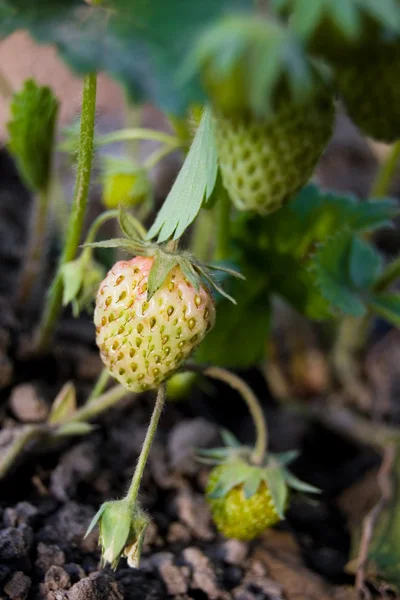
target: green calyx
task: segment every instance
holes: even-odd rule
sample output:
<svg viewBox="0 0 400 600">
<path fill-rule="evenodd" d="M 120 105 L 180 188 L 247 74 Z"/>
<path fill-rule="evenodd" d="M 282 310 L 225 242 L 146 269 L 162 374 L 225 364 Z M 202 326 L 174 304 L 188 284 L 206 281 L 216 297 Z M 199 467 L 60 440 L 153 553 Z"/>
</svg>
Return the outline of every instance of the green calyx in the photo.
<svg viewBox="0 0 400 600">
<path fill-rule="evenodd" d="M 174 267 L 179 266 L 184 276 L 197 291 L 202 283 L 208 285 L 231 302 L 235 303 L 234 299 L 226 293 L 213 277 L 213 272 L 219 272 L 243 279 L 245 278 L 235 270 L 225 267 L 202 263 L 187 251 L 177 251 L 175 242 L 169 242 L 161 245 L 147 240 L 142 225 L 120 206 L 119 219 L 119 225 L 126 237 L 86 244 L 90 247 L 120 248 L 136 256 L 154 257 L 154 261 L 149 274 L 147 295 L 148 301 L 162 285 L 170 272 Z"/>
<path fill-rule="evenodd" d="M 115 501 L 104 502 L 91 522 L 87 531 L 86 536 L 93 530 L 97 524 L 99 527 L 99 541 L 102 548 L 102 567 L 109 563 L 113 569 L 116 569 L 121 558 L 126 556 L 129 566 L 134 568 L 138 568 L 143 544 L 146 531 L 150 521 L 138 504 L 133 505 L 126 499 Z"/>
<path fill-rule="evenodd" d="M 249 16 L 238 15 L 225 18 L 213 25 L 201 36 L 187 62 L 187 69 L 189 73 L 199 70 L 202 75 L 204 86 L 215 108 L 226 113 L 235 113 L 249 111 L 259 117 L 265 117 L 278 106 L 282 98 L 302 104 L 320 92 L 326 73 L 315 61 L 310 61 L 301 43 L 289 28 L 276 21 L 256 15 Z"/>
<path fill-rule="evenodd" d="M 63 305 L 65 306 L 71 303 L 74 316 L 77 317 L 81 311 L 90 309 L 95 297 L 96 292 L 100 283 L 105 275 L 105 271 L 104 267 L 93 259 L 91 248 L 85 248 L 78 258 L 63 265 L 61 269 L 61 274 L 63 281 Z"/>
<path fill-rule="evenodd" d="M 202 463 L 224 466 L 218 478 L 208 491 L 207 498 L 210 500 L 223 498 L 235 487 L 242 486 L 245 498 L 248 499 L 256 493 L 264 481 L 269 491 L 275 508 L 280 518 L 284 518 L 284 512 L 286 507 L 288 492 L 288 488 L 307 493 L 320 493 L 319 489 L 298 479 L 287 469 L 287 465 L 297 457 L 298 453 L 295 451 L 278 454 L 272 454 L 266 455 L 264 465 L 257 466 L 250 463 L 251 449 L 241 445 L 231 433 L 225 431 L 222 435 L 227 445 L 223 447 L 197 451 L 198 458 Z"/>
</svg>

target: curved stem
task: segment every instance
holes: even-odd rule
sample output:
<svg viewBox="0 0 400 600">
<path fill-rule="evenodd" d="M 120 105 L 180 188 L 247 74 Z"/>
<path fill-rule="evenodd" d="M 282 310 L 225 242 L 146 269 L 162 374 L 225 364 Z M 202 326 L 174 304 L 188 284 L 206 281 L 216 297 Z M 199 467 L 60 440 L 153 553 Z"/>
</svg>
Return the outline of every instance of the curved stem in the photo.
<svg viewBox="0 0 400 600">
<path fill-rule="evenodd" d="M 144 166 L 149 170 L 153 168 L 164 158 L 173 152 L 181 147 L 181 143 L 177 142 L 174 144 L 169 145 L 165 144 L 160 148 L 156 150 L 151 154 L 150 154 L 144 162 Z"/>
<path fill-rule="evenodd" d="M 120 212 L 116 209 L 112 210 L 106 211 L 100 214 L 92 223 L 89 229 L 85 240 L 85 244 L 91 243 L 95 241 L 98 231 L 103 224 L 109 220 L 114 218 L 117 219 Z"/>
<path fill-rule="evenodd" d="M 112 143 L 133 140 L 151 140 L 166 144 L 170 146 L 177 143 L 177 138 L 174 136 L 160 131 L 144 128 L 128 128 L 102 135 L 96 138 L 96 145 L 104 145 Z"/>
<path fill-rule="evenodd" d="M 371 196 L 376 197 L 381 197 L 387 195 L 397 167 L 400 159 L 400 141 L 396 141 L 391 148 L 388 155 L 381 164 L 371 190 Z"/>
<path fill-rule="evenodd" d="M 223 189 L 220 196 L 217 201 L 216 207 L 217 215 L 217 242 L 215 252 L 215 260 L 223 260 L 229 257 L 230 251 L 230 236 L 231 202 L 227 192 Z"/>
<path fill-rule="evenodd" d="M 155 405 L 142 447 L 132 480 L 129 488 L 126 497 L 130 503 L 135 504 L 139 490 L 141 481 L 148 457 L 164 405 L 166 397 L 166 386 L 164 382 L 158 389 L 156 401 Z"/>
<path fill-rule="evenodd" d="M 116 385 L 106 392 L 89 403 L 84 404 L 84 405 L 70 416 L 62 425 L 78 422 L 84 422 L 92 419 L 112 406 L 125 396 L 127 396 L 130 392 L 121 385 Z"/>
<path fill-rule="evenodd" d="M 190 364 L 183 367 L 182 370 L 194 371 L 223 382 L 227 384 L 233 389 L 238 392 L 246 403 L 254 423 L 256 431 L 256 442 L 251 457 L 252 463 L 256 465 L 262 465 L 265 459 L 268 445 L 268 435 L 267 426 L 263 411 L 258 399 L 252 390 L 245 381 L 238 376 L 224 368 L 216 367 L 205 367 Z"/>
<path fill-rule="evenodd" d="M 93 142 L 95 118 L 96 96 L 96 73 L 85 75 L 83 87 L 82 109 L 80 131 L 79 152 L 74 201 L 70 216 L 63 252 L 60 259 L 59 266 L 46 302 L 36 341 L 36 350 L 41 351 L 46 349 L 51 339 L 55 325 L 61 311 L 63 287 L 61 268 L 64 264 L 71 261 L 75 256 L 81 236 L 86 210 L 93 155 Z"/>
<path fill-rule="evenodd" d="M 46 186 L 46 188 L 39 191 L 37 197 L 34 198 L 34 202 L 32 224 L 30 228 L 30 240 L 29 238 L 27 253 L 24 259 L 23 269 L 17 294 L 17 306 L 24 306 L 30 297 L 34 286 L 41 272 L 43 264 L 43 259 L 47 248 L 46 239 L 47 226 L 49 213 L 50 196 L 49 192 L 50 186 Z"/>
</svg>

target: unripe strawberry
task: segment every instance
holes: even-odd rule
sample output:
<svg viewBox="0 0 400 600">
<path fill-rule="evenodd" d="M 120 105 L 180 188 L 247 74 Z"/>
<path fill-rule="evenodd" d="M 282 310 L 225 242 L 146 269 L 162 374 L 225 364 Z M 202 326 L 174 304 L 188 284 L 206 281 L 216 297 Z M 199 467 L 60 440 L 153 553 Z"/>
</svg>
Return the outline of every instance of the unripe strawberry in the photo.
<svg viewBox="0 0 400 600">
<path fill-rule="evenodd" d="M 137 392 L 157 387 L 184 362 L 202 340 L 215 321 L 215 306 L 210 292 L 204 285 L 200 285 L 198 290 L 185 278 L 179 265 L 174 266 L 149 300 L 147 295 L 149 274 L 155 258 L 138 256 L 130 260 L 117 262 L 109 272 L 100 286 L 97 297 L 94 319 L 97 333 L 96 340 L 104 364 L 112 376 L 128 389 Z"/>
<path fill-rule="evenodd" d="M 400 69 L 400 44 L 374 46 L 374 54 L 369 57 L 367 63 L 361 54 L 352 60 L 335 66 L 335 71 L 337 87 L 343 99 L 347 112 L 351 118 L 364 134 L 378 140 L 390 143 L 400 139 L 400 87 L 397 80 Z"/>
<path fill-rule="evenodd" d="M 224 497 L 214 498 L 207 498 L 214 521 L 218 530 L 227 537 L 242 540 L 251 540 L 258 536 L 266 529 L 276 524 L 280 519 L 268 487 L 265 481 L 261 481 L 256 492 L 247 499 L 245 495 L 243 484 L 235 485 Z M 224 476 L 224 471 L 231 465 L 223 464 L 216 467 L 211 471 L 205 492 L 210 493 Z"/>
<path fill-rule="evenodd" d="M 308 102 L 300 104 L 283 99 L 270 116 L 259 120 L 251 115 L 215 113 L 216 137 L 217 148 L 223 183 L 236 207 L 240 210 L 256 211 L 262 214 L 268 214 L 278 209 L 298 191 L 310 178 L 321 154 L 328 142 L 332 133 L 334 114 L 333 100 L 329 94 L 320 94 Z"/>
</svg>

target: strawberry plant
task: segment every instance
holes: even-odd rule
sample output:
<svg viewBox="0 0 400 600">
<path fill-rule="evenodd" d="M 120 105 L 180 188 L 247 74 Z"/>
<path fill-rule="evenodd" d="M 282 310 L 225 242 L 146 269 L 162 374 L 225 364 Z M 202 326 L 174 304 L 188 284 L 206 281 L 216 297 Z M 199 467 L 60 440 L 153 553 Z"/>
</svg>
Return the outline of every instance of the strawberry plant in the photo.
<svg viewBox="0 0 400 600">
<path fill-rule="evenodd" d="M 240 393 L 253 419 L 256 433 L 253 445 L 243 445 L 230 432 L 223 432 L 225 447 L 198 450 L 198 461 L 213 466 L 204 493 L 216 526 L 224 536 L 250 541 L 284 519 L 295 491 L 318 495 L 320 489 L 297 478 L 287 467 L 298 453 L 271 453 L 263 407 L 246 381 L 230 370 L 261 369 L 272 388 L 269 366 L 279 308 L 284 305 L 319 326 L 331 357 L 329 367 L 333 383 L 323 393 L 343 391 L 358 401 L 364 385 L 358 353 L 365 349 L 376 316 L 397 328 L 400 324 L 400 295 L 394 286 L 400 274 L 400 257 L 388 261 L 373 240 L 376 230 L 391 226 L 399 211 L 397 201 L 388 197 L 400 151 L 400 95 L 396 75 L 400 60 L 400 6 L 397 0 L 277 0 L 267 3 L 244 0 L 201 1 L 65 0 L 0 0 L 0 34 L 4 37 L 24 28 L 41 44 L 53 44 L 66 63 L 83 78 L 82 107 L 79 125 L 65 132 L 61 150 L 77 157 L 75 191 L 54 280 L 43 297 L 43 311 L 31 334 L 29 353 L 37 356 L 48 354 L 63 307 L 72 304 L 73 314 L 94 312 L 94 336 L 104 368 L 85 404 L 78 409 L 73 387 L 63 387 L 44 426 L 32 426 L 10 449 L 0 468 L 3 477 L 25 446 L 33 440 L 53 440 L 91 432 L 90 421 L 131 392 L 139 394 L 156 389 L 157 400 L 126 497 L 103 503 L 88 531 L 99 525 L 102 561 L 116 568 L 121 557 L 137 568 L 150 519 L 138 500 L 141 481 L 167 395 L 186 398 L 204 377 L 217 380 Z M 18 296 L 22 314 L 45 261 L 40 250 L 47 231 L 58 101 L 50 89 L 30 80 L 12 98 L 7 142 L 22 179 L 35 195 L 30 245 L 26 254 Z M 392 144 L 369 197 L 362 198 L 321 188 L 315 175 L 317 165 L 332 136 L 340 102 L 362 134 Z M 169 132 L 137 126 L 102 134 L 95 130 L 97 75 L 103 71 L 120 82 L 134 107 L 149 103 L 164 113 L 170 124 Z M 183 164 L 162 205 L 155 210 L 154 168 L 176 150 L 182 153 Z M 383 545 L 381 527 L 370 551 L 378 575 L 399 586 L 398 549 Z M 158 146 L 145 160 L 127 151 L 125 156 L 100 156 L 111 143 L 153 141 Z M 84 230 L 94 164 L 99 169 L 104 211 Z M 100 233 L 102 224 L 114 221 L 122 232 L 106 240 Z M 397 430 L 379 438 L 378 448 L 400 438 Z M 392 514 L 400 507 L 393 501 L 384 515 L 386 523 L 397 523 Z M 107 264 L 100 249 L 106 249 L 113 265 Z M 289 393 L 276 394 L 279 401 L 287 401 Z M 119 383 L 105 391 L 111 378 Z"/>
</svg>

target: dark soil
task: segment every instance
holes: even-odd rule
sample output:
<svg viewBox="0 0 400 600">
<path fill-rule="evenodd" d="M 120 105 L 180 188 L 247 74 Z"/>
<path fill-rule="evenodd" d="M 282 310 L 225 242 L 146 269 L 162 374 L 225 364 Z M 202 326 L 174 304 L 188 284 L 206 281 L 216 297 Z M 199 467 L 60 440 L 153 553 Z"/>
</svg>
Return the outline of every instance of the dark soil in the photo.
<svg viewBox="0 0 400 600">
<path fill-rule="evenodd" d="M 164 598 L 201 600 L 214 599 L 259 600 L 354 600 L 353 579 L 344 569 L 349 558 L 350 540 L 342 498 L 351 486 L 380 464 L 375 453 L 360 447 L 276 404 L 258 371 L 243 374 L 261 397 L 268 419 L 273 452 L 299 448 L 302 456 L 293 463 L 293 473 L 323 490 L 317 501 L 294 495 L 286 521 L 251 544 L 227 541 L 215 533 L 203 495 L 207 470 L 194 461 L 193 447 L 218 443 L 218 426 L 230 428 L 244 443 L 253 441 L 252 425 L 240 399 L 224 386 L 207 387 L 207 393 L 196 389 L 188 402 L 167 405 L 142 485 L 141 502 L 153 520 L 146 539 L 141 570 L 130 569 L 123 559 L 116 572 L 100 569 L 96 530 L 84 538 L 88 524 L 103 500 L 121 497 L 128 485 L 152 410 L 153 396 L 145 395 L 121 403 L 100 418 L 94 433 L 50 449 L 30 448 L 0 486 L 0 598 L 15 600 L 37 598 L 79 600 L 156 600 Z M 55 396 L 67 379 L 73 381 L 83 402 L 101 369 L 94 342 L 94 328 L 88 315 L 75 320 L 67 312 L 62 319 L 50 355 L 34 361 L 21 358 L 21 341 L 29 328 L 14 312 L 13 299 L 31 199 L 19 182 L 12 163 L 4 151 L 0 153 L 0 414 L 0 448 L 22 423 L 44 419 Z M 374 168 L 374 158 L 352 130 L 344 137 L 340 130 L 320 170 L 320 180 L 365 194 Z M 50 264 L 58 245 L 49 243 Z"/>
</svg>

